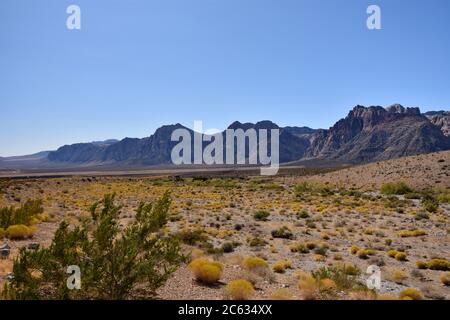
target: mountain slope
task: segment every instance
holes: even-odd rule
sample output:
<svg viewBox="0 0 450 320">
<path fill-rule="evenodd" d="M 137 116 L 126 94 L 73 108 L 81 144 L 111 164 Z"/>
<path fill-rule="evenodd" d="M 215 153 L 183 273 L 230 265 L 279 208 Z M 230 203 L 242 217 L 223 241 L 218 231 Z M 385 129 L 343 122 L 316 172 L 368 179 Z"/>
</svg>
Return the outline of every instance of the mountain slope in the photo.
<svg viewBox="0 0 450 320">
<path fill-rule="evenodd" d="M 340 120 L 327 130 L 321 129 L 317 130 L 306 127 L 281 127 L 270 121 L 262 121 L 255 123 L 243 123 L 236 121 L 230 125 L 228 129 L 256 130 L 265 129 L 270 133 L 270 129 L 280 129 L 280 163 L 301 162 L 339 164 L 346 163 L 351 164 L 390 159 L 419 154 L 450 150 L 450 137 L 446 134 L 449 130 L 449 112 L 441 111 L 421 114 L 419 108 L 405 108 L 398 103 L 387 108 L 376 106 L 369 107 L 359 106 L 354 107 L 345 118 Z M 161 126 L 150 136 L 142 139 L 136 138 L 126 138 L 120 141 L 114 140 L 66 145 L 55 151 L 33 156 L 0 159 L 0 168 L 7 168 L 34 166 L 58 167 L 95 166 L 154 166 L 171 164 L 171 151 L 178 142 L 171 141 L 172 132 L 177 129 L 187 129 L 192 135 L 193 131 L 180 124 Z M 226 135 L 224 130 L 222 136 L 224 143 Z M 210 142 L 203 142 L 204 149 Z M 35 160 L 26 162 L 23 158 Z M 245 154 L 248 158 L 248 146 Z M 226 147 L 223 152 L 226 157 Z"/>
</svg>

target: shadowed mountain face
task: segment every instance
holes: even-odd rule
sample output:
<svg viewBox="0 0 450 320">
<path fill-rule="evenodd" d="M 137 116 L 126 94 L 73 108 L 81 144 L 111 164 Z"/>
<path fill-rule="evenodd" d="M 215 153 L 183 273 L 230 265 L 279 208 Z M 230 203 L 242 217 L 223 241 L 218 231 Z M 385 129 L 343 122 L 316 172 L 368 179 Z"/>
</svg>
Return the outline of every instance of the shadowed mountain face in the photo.
<svg viewBox="0 0 450 320">
<path fill-rule="evenodd" d="M 428 112 L 424 114 L 433 124 L 440 128 L 444 135 L 449 136 L 450 136 L 450 112 L 448 111 L 440 111 L 436 112 Z"/>
<path fill-rule="evenodd" d="M 386 109 L 379 107 L 367 107 L 357 106 L 349 113 L 347 117 L 339 121 L 328 130 L 321 130 L 314 137 L 310 148 L 307 153 L 307 157 L 330 160 L 337 160 L 345 162 L 356 163 L 390 159 L 406 156 L 445 150 L 450 149 L 450 139 L 444 135 L 442 131 L 425 116 L 421 114 L 419 108 L 404 108 L 399 105 L 394 105 Z"/>
<path fill-rule="evenodd" d="M 373 107 L 356 106 L 346 117 L 327 130 L 317 130 L 306 127 L 287 127 L 281 128 L 271 121 L 262 121 L 255 124 L 235 122 L 230 125 L 228 129 L 255 129 L 259 139 L 259 129 L 266 129 L 270 134 L 270 129 L 280 129 L 280 162 L 283 163 L 306 160 L 315 162 L 326 161 L 333 163 L 361 163 L 395 158 L 450 149 L 449 124 L 449 112 L 440 111 L 421 114 L 419 108 L 405 108 L 398 104 L 385 108 L 377 106 Z M 73 166 L 106 165 L 131 166 L 170 165 L 172 148 L 180 142 L 171 140 L 172 132 L 177 129 L 187 129 L 193 137 L 193 131 L 179 124 L 160 127 L 152 136 L 143 139 L 133 138 L 126 138 L 120 141 L 110 140 L 101 142 L 83 143 L 64 146 L 55 151 L 42 154 L 39 158 L 39 163 L 28 162 L 38 166 Z M 5 162 L 12 168 L 15 162 L 13 158 L 0 158 L 0 167 L 5 167 Z M 225 143 L 226 134 L 224 130 L 221 134 Z M 27 157 L 16 157 L 15 160 L 22 160 Z M 210 142 L 203 142 L 204 149 Z M 26 162 L 21 161 L 21 167 L 25 166 Z M 247 146 L 246 155 L 250 151 Z M 226 148 L 222 151 L 226 156 Z M 270 150 L 270 137 L 269 142 L 268 150 Z"/>
</svg>

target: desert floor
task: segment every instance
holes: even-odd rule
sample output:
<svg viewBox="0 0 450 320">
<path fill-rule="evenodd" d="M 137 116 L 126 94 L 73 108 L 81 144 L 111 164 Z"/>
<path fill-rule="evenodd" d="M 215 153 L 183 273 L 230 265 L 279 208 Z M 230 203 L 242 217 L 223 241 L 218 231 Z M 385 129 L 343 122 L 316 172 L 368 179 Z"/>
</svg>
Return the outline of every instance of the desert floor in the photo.
<svg viewBox="0 0 450 320">
<path fill-rule="evenodd" d="M 449 202 L 450 184 L 450 152 L 412 157 L 360 166 L 322 174 L 291 174 L 273 177 L 248 176 L 234 177 L 190 177 L 175 179 L 166 176 L 112 177 L 79 176 L 55 178 L 1 179 L 0 206 L 16 206 L 28 199 L 42 199 L 50 219 L 37 225 L 37 231 L 32 239 L 19 241 L 1 240 L 12 245 L 12 256 L 6 260 L 0 260 L 0 286 L 12 270 L 13 259 L 19 248 L 37 242 L 44 246 L 49 244 L 60 221 L 64 219 L 74 224 L 89 213 L 89 206 L 109 193 L 116 193 L 118 201 L 125 206 L 120 216 L 124 225 L 132 218 L 139 202 L 156 199 L 168 190 L 172 193 L 171 220 L 167 228 L 166 233 L 201 233 L 201 240 L 184 243 L 184 249 L 194 256 L 205 256 L 219 261 L 224 264 L 223 276 L 218 284 L 211 286 L 203 285 L 196 281 L 186 265 L 181 266 L 158 292 L 158 299 L 224 299 L 224 286 L 233 279 L 246 279 L 255 285 L 257 299 L 285 298 L 300 299 L 308 298 L 298 286 L 300 272 L 311 272 L 321 267 L 346 264 L 356 266 L 361 272 L 357 279 L 363 284 L 369 276 L 366 272 L 368 265 L 378 265 L 381 270 L 382 286 L 378 293 L 395 296 L 405 288 L 417 288 L 429 299 L 450 299 L 450 288 L 442 283 L 441 278 L 446 271 L 417 268 L 416 262 L 436 259 L 450 259 L 450 206 Z M 405 195 L 382 195 L 380 189 L 383 183 L 405 181 L 415 191 Z M 435 212 L 427 212 L 416 193 L 428 188 L 442 200 Z M 263 258 L 268 264 L 267 271 L 255 273 L 242 266 L 242 259 L 253 256 Z M 354 299 L 369 298 L 367 294 L 342 290 L 335 291 L 333 296 L 316 296 L 313 298 Z M 407 254 L 405 259 L 397 259 L 387 254 L 393 250 Z M 253 216 L 258 212 L 266 212 L 267 218 L 260 221 Z M 289 231 L 281 237 L 272 232 L 284 228 Z M 421 230 L 411 237 L 403 231 Z"/>
</svg>

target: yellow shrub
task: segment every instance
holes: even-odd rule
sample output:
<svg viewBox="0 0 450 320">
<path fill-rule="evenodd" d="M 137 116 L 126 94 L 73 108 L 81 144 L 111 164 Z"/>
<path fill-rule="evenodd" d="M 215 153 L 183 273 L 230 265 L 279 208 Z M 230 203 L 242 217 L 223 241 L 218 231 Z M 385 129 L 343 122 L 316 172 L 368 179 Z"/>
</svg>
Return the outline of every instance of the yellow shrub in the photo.
<svg viewBox="0 0 450 320">
<path fill-rule="evenodd" d="M 319 284 L 320 290 L 325 291 L 333 291 L 337 289 L 337 285 L 336 284 L 333 280 L 326 278 L 321 280 L 320 280 Z"/>
<path fill-rule="evenodd" d="M 350 249 L 350 253 L 353 254 L 355 254 L 360 250 L 359 247 L 358 247 L 355 245 L 353 245 Z"/>
<path fill-rule="evenodd" d="M 357 253 L 357 256 L 361 259 L 367 259 L 370 252 L 368 250 L 364 249 L 360 249 Z"/>
<path fill-rule="evenodd" d="M 412 288 L 407 288 L 400 292 L 399 295 L 400 299 L 405 300 L 421 300 L 423 299 L 423 295 L 422 294 L 419 290 Z"/>
<path fill-rule="evenodd" d="M 248 281 L 243 279 L 239 279 L 237 280 L 232 281 L 226 286 L 225 290 L 227 297 L 233 300 L 248 300 L 252 298 L 255 292 L 255 291 L 252 284 Z"/>
<path fill-rule="evenodd" d="M 450 286 L 450 272 L 449 272 L 442 274 L 442 275 L 440 279 L 442 283 L 446 286 Z"/>
<path fill-rule="evenodd" d="M 431 259 L 427 264 L 428 269 L 434 270 L 438 270 L 445 271 L 450 270 L 450 262 L 449 262 L 445 259 Z"/>
<path fill-rule="evenodd" d="M 9 226 L 6 230 L 6 236 L 11 239 L 14 240 L 21 240 L 25 239 L 30 238 L 34 235 L 35 231 L 36 230 L 32 227 L 28 227 L 24 225 L 11 225 L 13 226 Z"/>
<path fill-rule="evenodd" d="M 288 261 L 279 261 L 273 265 L 273 268 L 274 272 L 280 273 L 284 273 L 286 269 L 291 268 L 291 263 Z"/>
<path fill-rule="evenodd" d="M 299 272 L 298 275 L 299 279 L 299 283 L 298 286 L 300 290 L 302 298 L 305 300 L 316 300 L 318 296 L 317 284 L 316 279 L 309 274 L 304 272 Z"/>
<path fill-rule="evenodd" d="M 406 273 L 400 270 L 394 270 L 391 275 L 392 280 L 397 283 L 401 283 L 403 280 L 407 279 L 407 277 Z"/>
<path fill-rule="evenodd" d="M 291 291 L 285 288 L 280 288 L 282 289 L 278 289 L 272 293 L 271 298 L 271 300 L 293 300 L 293 295 Z"/>
<path fill-rule="evenodd" d="M 422 236 L 428 234 L 423 230 L 403 230 L 398 233 L 399 236 L 403 238 L 404 237 L 415 237 Z"/>
<path fill-rule="evenodd" d="M 2 228 L 0 228 L 0 239 L 4 238 L 6 235 L 6 231 Z"/>
<path fill-rule="evenodd" d="M 249 271 L 257 271 L 263 269 L 267 269 L 268 267 L 268 263 L 264 260 L 260 258 L 256 257 L 247 257 L 242 260 L 242 266 Z"/>
<path fill-rule="evenodd" d="M 207 284 L 211 284 L 215 283 L 220 280 L 223 272 L 223 265 L 217 262 L 211 261 L 205 258 L 199 258 L 194 260 L 190 263 L 189 268 L 194 275 L 197 281 Z"/>
<path fill-rule="evenodd" d="M 402 252 L 398 252 L 395 256 L 395 259 L 399 261 L 406 261 L 407 256 L 406 253 Z"/>
<path fill-rule="evenodd" d="M 396 250 L 389 250 L 387 253 L 388 256 L 392 258 L 396 258 L 395 257 L 399 252 Z"/>
<path fill-rule="evenodd" d="M 427 263 L 423 261 L 418 260 L 417 262 L 416 260 L 416 264 L 417 268 L 422 269 L 427 269 Z"/>
</svg>

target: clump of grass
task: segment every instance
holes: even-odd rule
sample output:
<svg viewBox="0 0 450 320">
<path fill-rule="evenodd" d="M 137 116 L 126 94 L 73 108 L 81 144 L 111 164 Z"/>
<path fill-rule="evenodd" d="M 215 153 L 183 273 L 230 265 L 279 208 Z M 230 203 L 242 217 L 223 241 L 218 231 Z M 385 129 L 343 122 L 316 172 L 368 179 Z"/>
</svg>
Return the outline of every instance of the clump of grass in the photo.
<svg viewBox="0 0 450 320">
<path fill-rule="evenodd" d="M 199 258 L 194 260 L 190 263 L 189 268 L 194 275 L 197 281 L 207 284 L 213 284 L 219 281 L 222 276 L 223 270 L 223 266 L 221 263 L 217 262 L 204 258 Z"/>
<path fill-rule="evenodd" d="M 382 185 L 380 190 L 382 194 L 389 195 L 404 195 L 413 191 L 406 183 L 402 182 L 395 182 L 391 183 L 387 183 Z"/>
<path fill-rule="evenodd" d="M 423 207 L 427 212 L 434 213 L 439 209 L 439 202 L 433 195 L 429 194 L 425 194 L 422 199 L 422 205 Z"/>
<path fill-rule="evenodd" d="M 406 273 L 401 270 L 394 270 L 391 274 L 391 279 L 396 283 L 401 284 L 407 277 Z"/>
<path fill-rule="evenodd" d="M 422 293 L 418 290 L 413 288 L 407 288 L 403 290 L 399 293 L 399 295 L 400 299 L 405 300 L 421 300 L 424 298 Z"/>
<path fill-rule="evenodd" d="M 273 271 L 277 273 L 284 273 L 287 268 L 288 270 L 292 266 L 290 261 L 280 261 L 276 263 L 275 263 L 272 268 L 273 268 Z"/>
<path fill-rule="evenodd" d="M 256 257 L 247 257 L 243 259 L 241 263 L 242 267 L 248 271 L 253 272 L 253 273 L 262 275 L 266 274 L 269 268 L 269 267 L 268 263 L 264 260 L 260 258 Z"/>
<path fill-rule="evenodd" d="M 271 300 L 293 300 L 294 297 L 292 293 L 289 289 L 285 288 L 280 288 L 282 289 L 278 289 L 272 293 L 271 297 Z"/>
<path fill-rule="evenodd" d="M 233 300 L 247 300 L 251 299 L 254 295 L 255 291 L 252 284 L 248 281 L 243 279 L 236 279 L 238 280 L 234 280 L 227 284 L 225 288 L 226 297 Z"/>
</svg>

